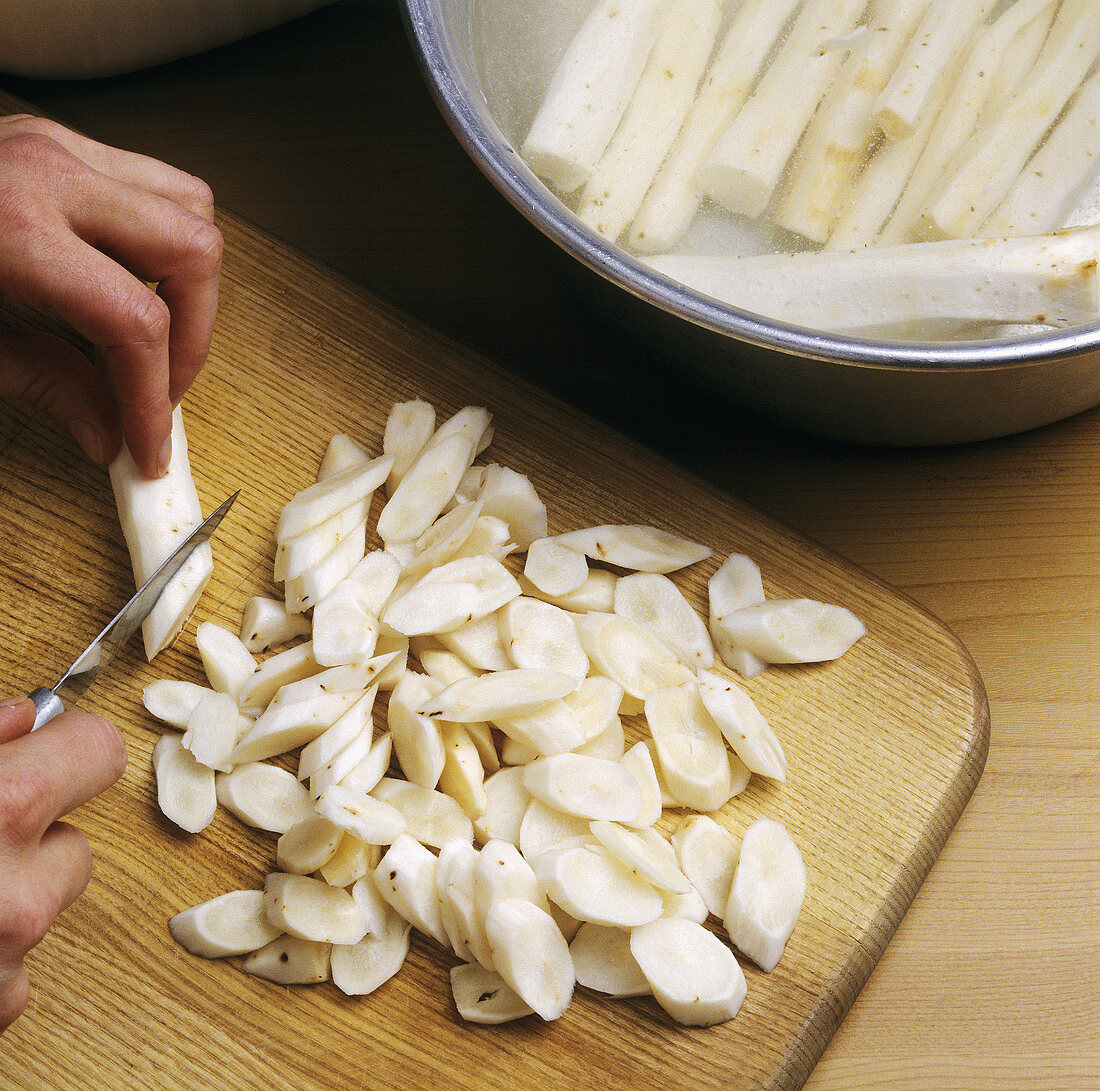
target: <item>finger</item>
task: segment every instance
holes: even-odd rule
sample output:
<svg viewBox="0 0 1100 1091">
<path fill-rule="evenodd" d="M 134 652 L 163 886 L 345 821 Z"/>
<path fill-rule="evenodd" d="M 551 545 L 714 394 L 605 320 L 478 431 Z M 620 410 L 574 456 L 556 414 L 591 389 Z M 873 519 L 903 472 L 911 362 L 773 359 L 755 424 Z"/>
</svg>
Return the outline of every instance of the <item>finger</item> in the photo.
<svg viewBox="0 0 1100 1091">
<path fill-rule="evenodd" d="M 39 878 L 41 894 L 51 915 L 51 922 L 74 902 L 86 888 L 92 873 L 92 853 L 87 837 L 80 829 L 66 822 L 55 822 L 46 830 L 34 859 L 33 867 Z"/>
<path fill-rule="evenodd" d="M 5 971 L 0 967 L 0 1033 L 10 1026 L 25 1010 L 29 1001 L 30 991 L 29 978 L 21 960 L 16 964 Z"/>
<path fill-rule="evenodd" d="M 36 844 L 55 821 L 108 788 L 117 781 L 125 767 L 125 749 L 118 729 L 101 718 L 80 712 L 66 712 L 36 730 L 0 747 L 0 787 L 4 788 L 12 812 L 2 816 L 8 840 L 24 844 Z"/>
<path fill-rule="evenodd" d="M 0 398 L 29 402 L 42 408 L 69 429 L 92 461 L 105 466 L 117 452 L 120 441 L 117 406 L 105 376 L 81 351 L 58 338 L 42 333 L 18 331 L 0 331 Z"/>
<path fill-rule="evenodd" d="M 103 174 L 157 194 L 185 208 L 209 221 L 213 220 L 214 204 L 210 187 L 200 179 L 154 158 L 102 144 L 48 119 L 22 114 L 0 118 L 0 139 L 4 134 L 27 133 L 39 135 L 55 141 L 76 157 Z"/>
<path fill-rule="evenodd" d="M 34 705 L 28 697 L 8 699 L 0 703 L 0 745 L 29 733 L 33 726 L 35 715 Z"/>
</svg>

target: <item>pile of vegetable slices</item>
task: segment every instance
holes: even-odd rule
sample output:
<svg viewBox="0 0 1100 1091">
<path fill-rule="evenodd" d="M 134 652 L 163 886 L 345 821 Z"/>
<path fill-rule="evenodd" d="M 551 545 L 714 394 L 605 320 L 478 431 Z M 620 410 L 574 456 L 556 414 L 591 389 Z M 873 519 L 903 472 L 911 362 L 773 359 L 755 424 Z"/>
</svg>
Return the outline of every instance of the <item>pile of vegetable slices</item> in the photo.
<svg viewBox="0 0 1100 1091">
<path fill-rule="evenodd" d="M 796 924 L 807 885 L 802 855 L 782 824 L 762 815 L 739 841 L 711 816 L 757 775 L 784 781 L 787 763 L 780 742 L 729 667 L 749 677 L 775 663 L 822 661 L 842 655 L 865 631 L 848 609 L 804 599 L 765 600 L 759 568 L 743 554 L 728 557 L 710 578 L 709 617 L 701 618 L 669 574 L 709 558 L 711 549 L 655 527 L 608 525 L 548 535 L 546 508 L 527 476 L 479 457 L 493 438 L 489 412 L 469 406 L 438 424 L 433 406 L 419 399 L 393 406 L 377 457 L 342 433 L 328 445 L 316 481 L 288 501 L 278 522 L 274 570 L 286 597 L 250 599 L 237 633 L 208 620 L 197 627 L 196 642 L 210 685 L 162 678 L 143 691 L 148 712 L 170 727 L 153 750 L 159 807 L 181 828 L 198 834 L 222 807 L 251 827 L 277 834 L 275 865 L 259 890 L 236 890 L 181 912 L 169 924 L 176 941 L 202 958 L 243 956 L 243 970 L 286 985 L 330 981 L 350 995 L 369 994 L 400 970 L 413 927 L 459 957 L 450 977 L 457 1012 L 470 1022 L 497 1023 L 535 1013 L 548 1021 L 564 1014 L 577 984 L 612 997 L 651 995 L 677 1022 L 706 1026 L 735 1016 L 747 989 L 734 949 L 770 972 Z M 681 818 L 670 838 L 656 827 L 668 808 Z M 368 523 L 375 494 L 380 504 L 372 535 Z"/>
</svg>

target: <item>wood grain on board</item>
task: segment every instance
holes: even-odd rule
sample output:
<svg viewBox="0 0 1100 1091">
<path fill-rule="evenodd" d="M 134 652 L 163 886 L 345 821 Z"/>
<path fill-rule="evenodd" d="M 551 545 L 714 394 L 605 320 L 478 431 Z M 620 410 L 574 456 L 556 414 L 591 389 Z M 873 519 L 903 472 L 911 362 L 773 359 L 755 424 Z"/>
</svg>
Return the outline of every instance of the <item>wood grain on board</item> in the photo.
<svg viewBox="0 0 1100 1091">
<path fill-rule="evenodd" d="M 209 363 L 184 404 L 193 471 L 206 512 L 239 487 L 243 493 L 214 540 L 215 573 L 192 623 L 176 646 L 147 665 L 135 640 L 82 701 L 122 725 L 131 761 L 121 783 L 77 813 L 98 859 L 92 885 L 31 957 L 33 1005 L 2 1040 L 0 1076 L 11 1087 L 295 1089 L 449 1087 L 691 1088 L 798 1087 L 805 1079 L 878 959 L 978 781 L 989 741 L 986 695 L 969 655 L 949 631 L 915 603 L 833 554 L 385 306 L 237 219 L 221 216 L 227 247 L 219 323 Z M 680 583 L 702 605 L 708 576 L 729 552 L 746 552 L 760 563 L 769 596 L 818 598 L 848 606 L 866 621 L 869 634 L 836 664 L 774 669 L 746 685 L 786 745 L 791 773 L 785 786 L 755 780 L 717 816 L 738 835 L 761 813 L 785 822 L 802 848 L 809 872 L 809 896 L 784 958 L 770 976 L 746 964 L 749 994 L 737 1020 L 704 1030 L 677 1027 L 650 998 L 611 1002 L 580 989 L 564 1018 L 479 1028 L 462 1024 L 453 1011 L 446 974 L 454 959 L 419 937 L 402 972 L 369 998 L 347 998 L 331 985 L 287 989 L 249 978 L 231 963 L 192 958 L 174 944 L 165 925 L 173 912 L 229 890 L 258 887 L 274 860 L 274 837 L 249 830 L 222 812 L 200 836 L 181 835 L 157 813 L 149 756 L 160 729 L 141 708 L 141 686 L 156 677 L 201 678 L 193 625 L 209 617 L 235 628 L 247 596 L 277 591 L 271 576 L 276 515 L 292 493 L 312 480 L 329 436 L 343 430 L 376 450 L 390 404 L 413 396 L 430 400 L 443 415 L 473 402 L 491 409 L 497 433 L 487 457 L 529 474 L 548 506 L 551 531 L 604 522 L 648 522 L 712 545 L 716 555 L 685 572 Z M 49 683 L 128 596 L 133 584 L 105 473 L 86 463 L 67 434 L 43 415 L 3 404 L 0 408 L 0 671 L 12 693 Z"/>
</svg>

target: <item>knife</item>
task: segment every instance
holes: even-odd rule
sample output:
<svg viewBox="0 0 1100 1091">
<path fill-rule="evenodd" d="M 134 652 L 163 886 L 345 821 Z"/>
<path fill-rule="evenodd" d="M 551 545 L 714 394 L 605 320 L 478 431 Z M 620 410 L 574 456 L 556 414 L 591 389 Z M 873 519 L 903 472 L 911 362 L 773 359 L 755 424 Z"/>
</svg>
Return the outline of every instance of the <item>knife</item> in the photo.
<svg viewBox="0 0 1100 1091">
<path fill-rule="evenodd" d="M 70 700 L 78 699 L 88 688 L 149 615 L 167 586 L 197 548 L 207 542 L 240 493 L 239 489 L 219 505 L 162 564 L 82 653 L 52 687 L 35 689 L 29 696 L 35 706 L 36 713 L 33 731 L 65 710 L 59 692 L 62 688 Z"/>
</svg>

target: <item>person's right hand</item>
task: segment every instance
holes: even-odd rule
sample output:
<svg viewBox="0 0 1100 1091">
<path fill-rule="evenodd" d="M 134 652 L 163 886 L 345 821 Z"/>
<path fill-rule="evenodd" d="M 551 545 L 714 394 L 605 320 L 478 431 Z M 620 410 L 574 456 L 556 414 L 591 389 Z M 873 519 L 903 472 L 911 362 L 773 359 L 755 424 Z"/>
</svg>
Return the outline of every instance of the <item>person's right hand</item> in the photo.
<svg viewBox="0 0 1100 1091">
<path fill-rule="evenodd" d="M 170 454 L 171 412 L 205 362 L 216 314 L 222 238 L 214 224 L 212 192 L 201 180 L 151 158 L 104 146 L 51 121 L 27 115 L 0 117 L 0 295 L 53 313 L 102 352 L 103 369 L 62 339 L 34 333 L 0 329 L 0 397 L 29 401 L 47 410 L 71 430 L 93 462 L 109 463 L 124 437 L 141 471 L 152 478 L 164 473 Z"/>
<path fill-rule="evenodd" d="M 29 979 L 23 962 L 28 952 L 42 940 L 58 915 L 82 893 L 91 875 L 91 852 L 84 833 L 59 819 L 113 784 L 122 774 L 127 757 L 119 730 L 103 719 L 81 712 L 65 712 L 32 733 L 35 705 L 28 699 L 0 703 L 0 1034 L 25 1010 L 29 995 Z"/>
</svg>

